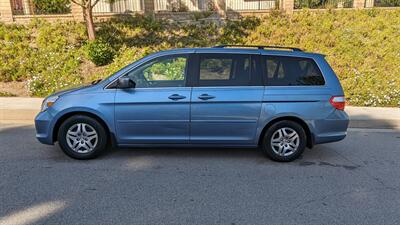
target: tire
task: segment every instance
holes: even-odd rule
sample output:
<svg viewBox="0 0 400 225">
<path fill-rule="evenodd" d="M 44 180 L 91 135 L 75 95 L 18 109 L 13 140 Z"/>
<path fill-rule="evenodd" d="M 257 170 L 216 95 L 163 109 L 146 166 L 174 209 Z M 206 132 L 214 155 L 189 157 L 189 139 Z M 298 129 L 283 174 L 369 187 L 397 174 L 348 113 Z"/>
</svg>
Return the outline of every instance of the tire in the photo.
<svg viewBox="0 0 400 225">
<path fill-rule="evenodd" d="M 100 122 L 93 118 L 83 115 L 74 115 L 63 122 L 60 127 L 57 136 L 60 148 L 62 149 L 64 153 L 72 158 L 77 159 L 91 159 L 95 158 L 99 155 L 106 150 L 107 144 L 107 133 L 105 129 Z"/>
<path fill-rule="evenodd" d="M 289 162 L 294 160 L 298 158 L 304 151 L 306 146 L 307 138 L 305 131 L 301 125 L 296 122 L 288 120 L 285 120 L 274 123 L 265 133 L 262 143 L 262 149 L 265 154 L 271 159 L 275 161 L 284 162 Z"/>
</svg>

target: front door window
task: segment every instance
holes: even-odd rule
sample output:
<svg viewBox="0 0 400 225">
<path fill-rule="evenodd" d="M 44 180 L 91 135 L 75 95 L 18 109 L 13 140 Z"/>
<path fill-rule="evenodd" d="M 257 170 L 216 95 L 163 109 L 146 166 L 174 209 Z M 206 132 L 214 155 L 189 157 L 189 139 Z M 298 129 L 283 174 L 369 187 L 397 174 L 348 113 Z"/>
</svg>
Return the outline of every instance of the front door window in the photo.
<svg viewBox="0 0 400 225">
<path fill-rule="evenodd" d="M 187 65 L 187 56 L 183 55 L 161 57 L 150 61 L 140 66 L 127 74 L 136 84 L 136 88 L 146 88 L 169 87 L 181 87 L 185 86 L 185 73 Z"/>
</svg>

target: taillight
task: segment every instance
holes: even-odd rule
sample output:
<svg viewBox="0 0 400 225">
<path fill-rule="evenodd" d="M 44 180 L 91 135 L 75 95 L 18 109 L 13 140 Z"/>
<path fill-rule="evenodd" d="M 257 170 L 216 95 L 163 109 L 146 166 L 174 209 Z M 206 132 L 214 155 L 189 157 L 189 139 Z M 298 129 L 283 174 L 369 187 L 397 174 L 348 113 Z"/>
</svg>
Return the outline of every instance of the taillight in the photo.
<svg viewBox="0 0 400 225">
<path fill-rule="evenodd" d="M 345 97 L 343 96 L 332 96 L 329 101 L 332 106 L 338 110 L 344 110 L 345 106 Z"/>
</svg>

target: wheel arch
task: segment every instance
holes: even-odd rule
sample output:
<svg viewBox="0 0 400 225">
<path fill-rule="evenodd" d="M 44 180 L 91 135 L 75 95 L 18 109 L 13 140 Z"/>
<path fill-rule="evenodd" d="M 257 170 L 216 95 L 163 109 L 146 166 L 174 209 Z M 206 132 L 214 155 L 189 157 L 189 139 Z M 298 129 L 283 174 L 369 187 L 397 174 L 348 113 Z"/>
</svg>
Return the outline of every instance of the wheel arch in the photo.
<svg viewBox="0 0 400 225">
<path fill-rule="evenodd" d="M 263 128 L 258 138 L 258 145 L 261 145 L 263 138 L 267 130 L 274 124 L 280 121 L 287 120 L 295 122 L 301 125 L 305 131 L 307 138 L 306 142 L 307 141 L 306 145 L 308 148 L 312 148 L 314 144 L 314 136 L 306 122 L 302 119 L 298 117 L 294 116 L 280 116 L 282 117 L 275 118 L 268 122 Z"/>
<path fill-rule="evenodd" d="M 84 115 L 92 118 L 97 120 L 104 128 L 106 131 L 108 138 L 109 141 L 114 145 L 115 142 L 114 139 L 115 138 L 110 128 L 105 121 L 105 120 L 98 115 L 92 112 L 84 111 L 71 111 L 73 112 L 68 112 L 64 114 L 59 118 L 57 120 L 53 128 L 52 137 L 53 142 L 56 142 L 58 138 L 58 135 L 59 129 L 62 123 L 69 118 L 76 115 Z"/>
</svg>

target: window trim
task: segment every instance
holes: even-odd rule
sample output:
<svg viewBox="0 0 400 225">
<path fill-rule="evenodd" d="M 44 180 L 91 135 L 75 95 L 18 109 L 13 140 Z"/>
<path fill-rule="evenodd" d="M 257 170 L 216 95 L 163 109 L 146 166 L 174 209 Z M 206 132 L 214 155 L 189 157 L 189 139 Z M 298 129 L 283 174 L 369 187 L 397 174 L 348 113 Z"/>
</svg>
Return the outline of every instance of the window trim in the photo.
<svg viewBox="0 0 400 225">
<path fill-rule="evenodd" d="M 257 87 L 264 86 L 264 79 L 261 74 L 262 68 L 260 68 L 260 54 L 229 53 L 215 52 L 205 53 L 195 53 L 193 57 L 193 64 L 191 68 L 193 72 L 192 75 L 192 79 L 190 84 L 194 87 L 214 88 L 233 87 Z M 218 58 L 223 58 L 228 56 L 237 57 L 249 57 L 250 61 L 250 81 L 248 85 L 220 85 L 200 86 L 200 61 L 202 55 Z M 256 62 L 256 66 L 255 71 L 252 64 L 253 60 Z"/>
<path fill-rule="evenodd" d="M 262 74 L 263 82 L 264 86 L 270 88 L 270 87 L 274 88 L 285 87 L 326 87 L 327 83 L 323 72 L 320 66 L 317 62 L 313 57 L 302 56 L 282 55 L 263 54 L 260 58 L 260 63 L 261 67 L 260 71 Z M 312 60 L 315 64 L 319 70 L 323 79 L 324 83 L 325 84 L 319 85 L 268 85 L 268 81 L 266 67 L 266 60 L 270 57 L 285 57 L 289 58 L 306 59 Z"/>
<path fill-rule="evenodd" d="M 185 69 L 184 79 L 185 83 L 184 86 L 178 87 L 145 87 L 133 88 L 136 89 L 152 89 L 173 88 L 178 88 L 191 87 L 189 84 L 189 79 L 191 79 L 189 73 L 189 67 L 192 66 L 193 62 L 193 57 L 194 53 L 175 53 L 173 54 L 163 55 L 152 58 L 141 63 L 131 68 L 127 71 L 108 83 L 103 89 L 106 90 L 122 90 L 116 87 L 113 87 L 120 77 L 126 76 L 128 74 L 134 70 L 150 62 L 164 58 L 170 57 L 172 56 L 176 57 L 183 56 L 187 58 Z"/>
</svg>

